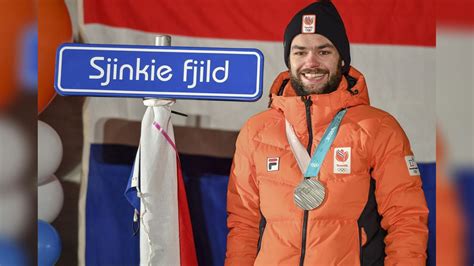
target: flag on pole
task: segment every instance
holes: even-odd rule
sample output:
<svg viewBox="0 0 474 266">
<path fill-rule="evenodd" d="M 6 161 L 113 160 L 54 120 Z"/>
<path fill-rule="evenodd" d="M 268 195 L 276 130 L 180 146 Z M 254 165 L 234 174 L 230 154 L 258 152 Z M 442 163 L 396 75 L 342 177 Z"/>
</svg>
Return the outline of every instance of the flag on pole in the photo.
<svg viewBox="0 0 474 266">
<path fill-rule="evenodd" d="M 135 203 L 134 222 L 140 222 L 140 263 L 147 265 L 177 265 L 188 266 L 197 265 L 192 228 L 184 184 L 174 139 L 173 126 L 170 121 L 172 100 L 146 99 L 143 103 L 148 106 L 142 121 L 140 144 L 135 160 L 133 173 L 129 181 L 129 188 L 135 188 L 136 194 L 135 199 L 129 189 L 126 193 L 131 200 L 136 203 L 136 197 L 140 199 L 140 205 L 138 209 Z M 136 219 L 135 213 L 140 213 L 139 219 Z"/>
</svg>

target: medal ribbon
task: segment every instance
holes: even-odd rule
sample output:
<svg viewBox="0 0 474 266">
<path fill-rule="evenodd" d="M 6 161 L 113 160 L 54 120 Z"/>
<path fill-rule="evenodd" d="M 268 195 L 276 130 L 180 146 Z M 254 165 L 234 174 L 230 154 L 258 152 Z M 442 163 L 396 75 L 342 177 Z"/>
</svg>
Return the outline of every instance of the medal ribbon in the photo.
<svg viewBox="0 0 474 266">
<path fill-rule="evenodd" d="M 289 143 L 292 150 L 294 154 L 302 173 L 305 169 L 304 178 L 317 177 L 321 167 L 323 161 L 328 151 L 336 136 L 341 122 L 343 118 L 347 111 L 347 109 L 343 109 L 337 113 L 326 130 L 321 141 L 318 145 L 314 154 L 310 161 L 309 156 L 307 152 L 302 145 L 298 140 L 290 124 L 286 119 L 286 132 Z"/>
</svg>

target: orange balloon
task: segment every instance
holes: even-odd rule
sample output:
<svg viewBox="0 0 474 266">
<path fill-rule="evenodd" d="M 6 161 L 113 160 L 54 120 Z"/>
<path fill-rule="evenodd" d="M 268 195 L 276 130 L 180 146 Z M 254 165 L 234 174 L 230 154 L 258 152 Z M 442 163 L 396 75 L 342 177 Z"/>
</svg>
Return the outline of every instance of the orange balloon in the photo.
<svg viewBox="0 0 474 266">
<path fill-rule="evenodd" d="M 38 25 L 39 36 L 38 41 L 38 113 L 41 113 L 50 103 L 56 94 L 54 87 L 54 80 L 55 62 L 56 50 L 59 45 L 65 42 L 72 42 L 72 30 L 70 18 L 64 0 L 44 0 L 39 2 L 39 10 L 38 14 L 39 18 Z"/>
<path fill-rule="evenodd" d="M 19 81 L 18 72 L 22 50 L 20 45 L 22 36 L 26 27 L 34 22 L 34 4 L 30 1 L 18 0 L 20 1 L 2 1 L 0 12 L 0 34 L 1 38 L 0 45 L 0 110 L 4 109 L 12 103 L 19 89 Z"/>
</svg>

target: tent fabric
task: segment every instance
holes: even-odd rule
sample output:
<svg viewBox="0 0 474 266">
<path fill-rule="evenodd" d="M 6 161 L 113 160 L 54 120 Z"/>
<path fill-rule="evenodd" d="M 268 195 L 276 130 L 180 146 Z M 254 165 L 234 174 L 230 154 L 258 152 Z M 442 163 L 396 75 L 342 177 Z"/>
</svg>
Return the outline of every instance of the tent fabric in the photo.
<svg viewBox="0 0 474 266">
<path fill-rule="evenodd" d="M 128 180 L 134 158 L 136 147 L 121 145 L 113 145 L 91 144 L 90 169 L 88 179 L 86 210 L 87 215 L 86 224 L 86 236 L 87 248 L 85 252 L 85 260 L 87 265 L 136 265 L 139 260 L 139 237 L 135 232 L 133 221 L 133 214 L 134 210 L 123 195 L 123 192 Z"/>
</svg>

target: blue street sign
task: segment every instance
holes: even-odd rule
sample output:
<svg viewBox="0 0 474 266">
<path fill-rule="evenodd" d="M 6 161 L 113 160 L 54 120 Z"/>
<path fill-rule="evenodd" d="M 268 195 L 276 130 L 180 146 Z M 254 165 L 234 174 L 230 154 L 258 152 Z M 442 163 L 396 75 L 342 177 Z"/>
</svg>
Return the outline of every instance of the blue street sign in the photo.
<svg viewBox="0 0 474 266">
<path fill-rule="evenodd" d="M 256 101 L 262 96 L 264 55 L 257 49 L 244 49 L 158 46 L 80 44 L 66 44 L 62 45 L 58 48 L 56 58 L 55 89 L 61 95 L 124 97 L 176 98 L 185 99 L 229 100 L 236 101 Z"/>
</svg>

